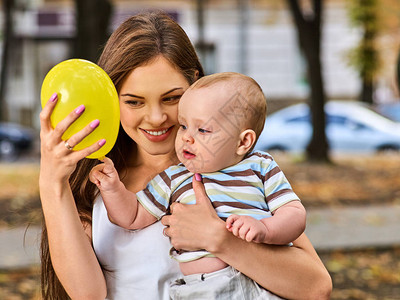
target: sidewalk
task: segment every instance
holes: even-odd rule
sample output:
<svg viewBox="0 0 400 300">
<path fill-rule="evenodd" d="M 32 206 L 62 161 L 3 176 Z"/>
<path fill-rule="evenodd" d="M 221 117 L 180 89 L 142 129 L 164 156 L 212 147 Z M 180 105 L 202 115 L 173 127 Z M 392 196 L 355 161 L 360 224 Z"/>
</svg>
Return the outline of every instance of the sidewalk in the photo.
<svg viewBox="0 0 400 300">
<path fill-rule="evenodd" d="M 382 247 L 394 245 L 400 245 L 400 205 L 387 205 L 385 206 L 368 206 L 319 209 L 307 210 L 307 224 L 306 233 L 309 238 L 317 250 L 349 249 L 354 248 L 377 247 Z"/>
<path fill-rule="evenodd" d="M 326 209 L 308 209 L 306 233 L 316 249 L 321 250 L 347 249 L 369 247 L 382 247 L 394 245 L 400 245 L 400 205 L 393 206 L 377 206 L 355 207 L 332 208 Z M 9 230 L 0 230 L 0 269 L 17 269 L 39 264 L 40 227 L 30 227 L 26 230 L 25 228 L 17 228 Z"/>
<path fill-rule="evenodd" d="M 38 226 L 31 226 L 28 228 L 16 228 L 8 230 L 0 230 L 0 269 L 16 269 L 23 268 L 38 264 L 40 263 L 39 257 L 40 241 L 40 236 L 41 228 Z"/>
</svg>

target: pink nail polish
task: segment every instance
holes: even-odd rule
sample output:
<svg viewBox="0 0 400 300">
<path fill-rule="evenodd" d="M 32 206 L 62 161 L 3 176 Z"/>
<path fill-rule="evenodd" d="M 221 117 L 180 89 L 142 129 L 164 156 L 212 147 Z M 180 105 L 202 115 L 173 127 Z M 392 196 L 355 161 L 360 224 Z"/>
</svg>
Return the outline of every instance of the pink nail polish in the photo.
<svg viewBox="0 0 400 300">
<path fill-rule="evenodd" d="M 85 110 L 85 106 L 84 105 L 80 105 L 75 111 L 76 114 L 80 114 Z"/>
<path fill-rule="evenodd" d="M 55 102 L 57 100 L 58 96 L 58 94 L 57 93 L 53 93 L 50 99 L 51 102 Z"/>
<path fill-rule="evenodd" d="M 94 129 L 95 128 L 99 125 L 100 121 L 97 119 L 93 121 L 92 121 L 89 126 Z"/>
<path fill-rule="evenodd" d="M 103 139 L 99 141 L 98 144 L 99 146 L 103 146 L 106 142 L 106 141 L 107 140 Z"/>
<path fill-rule="evenodd" d="M 197 173 L 195 173 L 194 176 L 195 176 L 195 180 L 201 182 L 202 181 L 202 177 L 201 174 Z"/>
</svg>

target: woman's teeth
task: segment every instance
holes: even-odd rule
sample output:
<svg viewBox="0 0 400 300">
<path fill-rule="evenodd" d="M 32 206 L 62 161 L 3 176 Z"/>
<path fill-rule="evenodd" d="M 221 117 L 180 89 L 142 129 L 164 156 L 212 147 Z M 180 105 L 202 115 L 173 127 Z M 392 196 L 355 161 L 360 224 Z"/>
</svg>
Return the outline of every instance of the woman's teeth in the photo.
<svg viewBox="0 0 400 300">
<path fill-rule="evenodd" d="M 158 136 L 164 134 L 169 130 L 167 129 L 160 131 L 151 131 L 145 130 L 145 132 L 149 134 L 154 136 Z"/>
</svg>

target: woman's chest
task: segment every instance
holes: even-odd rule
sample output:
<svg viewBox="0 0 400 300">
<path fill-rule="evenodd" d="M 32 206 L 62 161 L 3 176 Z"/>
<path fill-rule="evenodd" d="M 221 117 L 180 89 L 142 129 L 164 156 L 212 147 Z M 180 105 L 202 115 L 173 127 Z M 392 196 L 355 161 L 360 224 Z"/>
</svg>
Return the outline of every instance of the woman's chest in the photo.
<svg viewBox="0 0 400 300">
<path fill-rule="evenodd" d="M 107 283 L 108 295 L 108 299 L 168 299 L 168 289 L 170 282 L 178 276 L 179 272 L 179 268 L 176 262 L 168 256 L 171 245 L 168 238 L 162 234 L 163 225 L 159 221 L 143 229 L 135 231 L 127 230 L 117 226 L 109 221 L 104 205 L 100 197 L 96 201 L 93 211 L 93 224 L 92 229 L 93 245 L 96 255 L 104 270 Z"/>
<path fill-rule="evenodd" d="M 139 191 L 144 189 L 150 180 L 154 178 L 159 172 L 150 168 L 143 167 L 140 167 L 136 168 L 131 168 L 122 174 L 119 176 L 121 176 L 121 180 L 124 184 L 127 189 L 135 193 Z"/>
</svg>

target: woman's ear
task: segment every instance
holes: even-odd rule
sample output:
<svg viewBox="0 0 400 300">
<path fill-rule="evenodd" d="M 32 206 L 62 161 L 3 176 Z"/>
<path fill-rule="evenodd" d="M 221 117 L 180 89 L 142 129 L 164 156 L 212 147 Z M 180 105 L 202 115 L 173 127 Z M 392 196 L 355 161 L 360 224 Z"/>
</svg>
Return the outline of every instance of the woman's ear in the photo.
<svg viewBox="0 0 400 300">
<path fill-rule="evenodd" d="M 199 78 L 199 72 L 200 71 L 196 70 L 194 76 L 194 81 L 197 81 Z"/>
<path fill-rule="evenodd" d="M 237 155 L 244 155 L 251 149 L 254 144 L 256 140 L 256 133 L 251 129 L 247 129 L 243 131 L 242 131 L 239 137 L 240 138 L 238 146 L 236 151 Z"/>
</svg>

